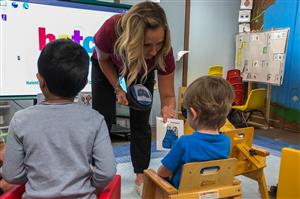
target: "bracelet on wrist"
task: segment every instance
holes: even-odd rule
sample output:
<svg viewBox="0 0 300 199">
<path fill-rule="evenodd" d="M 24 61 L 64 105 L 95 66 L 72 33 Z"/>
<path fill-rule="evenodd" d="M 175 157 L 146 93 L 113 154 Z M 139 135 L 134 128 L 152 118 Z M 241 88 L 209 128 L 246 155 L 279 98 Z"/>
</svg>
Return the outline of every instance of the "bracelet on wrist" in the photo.
<svg viewBox="0 0 300 199">
<path fill-rule="evenodd" d="M 117 94 L 120 90 L 121 89 L 122 89 L 120 85 L 121 84 L 117 84 L 114 88 L 114 92 Z"/>
</svg>

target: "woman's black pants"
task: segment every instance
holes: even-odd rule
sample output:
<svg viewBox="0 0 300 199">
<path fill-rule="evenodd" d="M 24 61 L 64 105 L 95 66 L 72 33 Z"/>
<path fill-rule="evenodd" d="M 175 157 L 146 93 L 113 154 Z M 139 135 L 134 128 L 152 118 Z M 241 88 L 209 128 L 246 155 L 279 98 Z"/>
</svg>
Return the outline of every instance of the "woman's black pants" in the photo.
<svg viewBox="0 0 300 199">
<path fill-rule="evenodd" d="M 130 127 L 131 133 L 130 148 L 131 158 L 135 173 L 143 173 L 143 170 L 148 168 L 150 160 L 151 150 L 151 130 L 149 122 L 149 118 L 151 110 L 144 111 L 140 111 L 134 110 L 130 108 Z M 116 96 L 113 88 L 106 77 L 103 73 L 100 68 L 97 60 L 93 59 L 92 60 L 92 107 L 105 117 L 106 122 L 110 132 L 113 123 L 115 123 L 116 111 Z M 142 84 L 153 94 L 154 80 L 155 76 L 155 72 L 151 71 L 147 76 L 147 80 Z M 140 76 L 137 80 L 140 84 Z"/>
</svg>

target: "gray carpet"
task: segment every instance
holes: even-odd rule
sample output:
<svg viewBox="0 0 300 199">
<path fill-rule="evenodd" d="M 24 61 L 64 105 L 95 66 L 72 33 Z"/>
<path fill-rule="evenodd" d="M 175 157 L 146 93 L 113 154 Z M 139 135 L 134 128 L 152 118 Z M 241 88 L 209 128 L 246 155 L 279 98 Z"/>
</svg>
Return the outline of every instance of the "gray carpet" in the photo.
<svg viewBox="0 0 300 199">
<path fill-rule="evenodd" d="M 134 199 L 139 197 L 134 188 L 134 181 L 135 177 L 131 163 L 130 161 L 125 163 L 118 163 L 118 172 L 121 176 L 121 199 Z M 267 183 L 268 189 L 272 186 L 277 184 L 279 172 L 280 161 L 280 157 L 278 157 L 278 153 L 273 155 L 271 149 L 271 155 L 267 157 L 267 166 L 264 170 Z M 241 180 L 242 186 L 243 198 L 256 199 L 260 198 L 257 182 L 242 176 L 237 177 Z M 161 158 L 155 158 L 151 159 L 150 168 L 157 170 L 160 165 Z M 118 161 L 121 162 L 123 161 Z"/>
</svg>

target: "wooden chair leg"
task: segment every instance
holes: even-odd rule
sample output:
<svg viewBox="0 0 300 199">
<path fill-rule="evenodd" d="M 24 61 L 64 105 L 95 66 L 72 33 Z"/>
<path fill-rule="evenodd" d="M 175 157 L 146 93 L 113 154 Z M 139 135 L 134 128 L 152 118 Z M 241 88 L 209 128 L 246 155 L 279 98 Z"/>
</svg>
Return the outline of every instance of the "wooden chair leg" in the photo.
<svg viewBox="0 0 300 199">
<path fill-rule="evenodd" d="M 263 171 L 263 169 L 259 169 L 261 170 L 257 171 L 257 179 L 260 193 L 262 198 L 265 199 L 269 199 L 269 195 L 268 190 L 266 183 L 265 177 Z"/>
<path fill-rule="evenodd" d="M 246 174 L 243 174 L 246 176 L 258 182 L 259 191 L 262 199 L 270 199 L 269 196 L 267 187 L 265 177 L 263 172 L 263 168 L 261 169 L 259 169 Z"/>
</svg>

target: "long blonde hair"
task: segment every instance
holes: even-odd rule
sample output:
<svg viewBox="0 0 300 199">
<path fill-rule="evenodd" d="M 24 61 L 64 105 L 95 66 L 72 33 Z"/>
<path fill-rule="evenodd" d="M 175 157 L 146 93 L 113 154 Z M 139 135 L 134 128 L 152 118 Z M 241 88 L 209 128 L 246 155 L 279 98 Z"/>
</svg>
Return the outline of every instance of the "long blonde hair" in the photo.
<svg viewBox="0 0 300 199">
<path fill-rule="evenodd" d="M 162 47 L 157 54 L 154 59 L 154 66 L 158 66 L 161 70 L 165 71 L 165 65 L 164 58 L 170 50 L 171 46 L 170 31 L 167 23 L 167 19 L 164 10 L 156 3 L 147 1 L 134 5 L 128 12 L 122 16 L 118 22 L 116 27 L 117 39 L 114 46 L 114 50 L 119 58 L 123 64 L 123 69 L 121 73 L 122 77 L 123 76 L 127 75 L 127 84 L 128 86 L 135 81 L 137 76 L 139 72 L 143 69 L 144 73 L 142 76 L 142 81 L 144 81 L 148 72 L 147 64 L 146 64 L 144 56 L 144 38 L 146 30 L 155 29 L 159 27 L 163 27 L 165 31 L 165 35 L 164 42 Z"/>
</svg>

